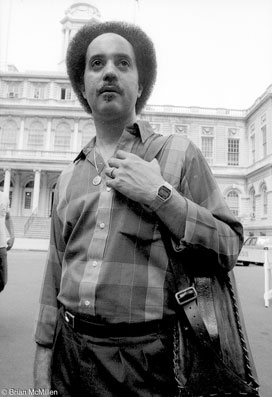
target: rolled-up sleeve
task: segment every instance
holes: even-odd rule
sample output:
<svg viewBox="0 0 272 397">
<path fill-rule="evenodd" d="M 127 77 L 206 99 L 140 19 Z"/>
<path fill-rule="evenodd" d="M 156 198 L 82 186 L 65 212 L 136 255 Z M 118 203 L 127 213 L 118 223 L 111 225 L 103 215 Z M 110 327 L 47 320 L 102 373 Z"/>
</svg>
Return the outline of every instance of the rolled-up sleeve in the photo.
<svg viewBox="0 0 272 397">
<path fill-rule="evenodd" d="M 48 347 L 52 347 L 56 323 L 58 308 L 58 304 L 57 297 L 59 293 L 61 276 L 61 268 L 63 256 L 65 249 L 65 245 L 62 236 L 62 223 L 58 216 L 56 209 L 58 201 L 58 186 L 55 192 L 55 196 L 52 214 L 51 224 L 50 243 L 46 263 L 40 298 L 40 304 L 35 331 L 35 336 L 34 336 L 36 343 Z"/>
<path fill-rule="evenodd" d="M 243 243 L 243 228 L 240 222 L 231 212 L 223 196 L 206 160 L 201 152 L 190 140 L 185 150 L 181 150 L 183 159 L 181 166 L 180 184 L 177 190 L 175 189 L 170 200 L 165 203 L 159 210 L 158 215 L 162 217 L 164 222 L 171 232 L 173 249 L 177 252 L 187 253 L 190 263 L 191 268 L 200 266 L 214 270 L 219 269 L 227 271 L 231 270 L 235 265 Z M 178 145 L 174 138 L 171 144 L 175 149 L 174 153 L 176 156 Z M 167 223 L 171 219 L 171 225 Z M 173 162 L 174 155 L 171 156 Z M 169 151 L 171 155 L 171 147 Z"/>
</svg>

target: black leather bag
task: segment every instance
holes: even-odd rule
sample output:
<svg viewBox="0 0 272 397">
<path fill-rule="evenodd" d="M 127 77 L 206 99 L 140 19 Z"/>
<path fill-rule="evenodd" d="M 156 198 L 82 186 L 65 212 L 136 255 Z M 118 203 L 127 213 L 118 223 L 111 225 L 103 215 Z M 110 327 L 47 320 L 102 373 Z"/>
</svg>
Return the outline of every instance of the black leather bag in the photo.
<svg viewBox="0 0 272 397">
<path fill-rule="evenodd" d="M 239 300 L 233 271 L 208 276 L 191 274 L 189 269 L 193 266 L 187 266 L 191 260 L 200 262 L 204 259 L 192 252 L 192 248 L 186 249 L 183 254 L 174 252 L 167 233 L 163 233 L 176 288 L 175 298 L 178 323 L 174 332 L 174 369 L 179 391 L 179 396 L 197 397 L 214 396 L 259 396 L 257 376 L 255 367 L 249 345 L 242 312 Z"/>
<path fill-rule="evenodd" d="M 258 388 L 257 375 L 249 345 L 233 272 L 204 275 L 197 272 L 191 275 L 190 270 L 193 266 L 186 266 L 194 261 L 194 269 L 198 268 L 197 264 L 205 263 L 205 268 L 209 267 L 206 262 L 210 258 L 186 248 L 183 255 L 174 252 L 167 230 L 162 235 L 168 254 L 176 286 L 176 308 L 178 319 L 178 324 L 175 329 L 174 336 L 174 370 L 180 396 L 194 397 L 231 396 L 235 397 L 242 396 L 259 396 Z M 150 144 L 144 158 L 150 162 L 165 147 L 171 136 L 166 137 L 155 135 L 150 138 Z M 203 265 L 198 267 L 203 270 Z"/>
</svg>

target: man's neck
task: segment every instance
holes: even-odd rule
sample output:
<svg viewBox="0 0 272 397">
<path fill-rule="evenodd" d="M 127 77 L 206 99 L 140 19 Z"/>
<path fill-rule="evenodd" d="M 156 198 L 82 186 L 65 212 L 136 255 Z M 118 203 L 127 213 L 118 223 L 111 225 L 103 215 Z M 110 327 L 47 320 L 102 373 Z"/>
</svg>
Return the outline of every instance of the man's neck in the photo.
<svg viewBox="0 0 272 397">
<path fill-rule="evenodd" d="M 136 116 L 129 120 L 112 120 L 108 121 L 102 120 L 103 121 L 98 120 L 94 120 L 96 129 L 96 145 L 104 160 L 108 160 L 114 153 L 118 142 L 124 130 L 128 125 L 132 125 L 136 120 Z"/>
</svg>

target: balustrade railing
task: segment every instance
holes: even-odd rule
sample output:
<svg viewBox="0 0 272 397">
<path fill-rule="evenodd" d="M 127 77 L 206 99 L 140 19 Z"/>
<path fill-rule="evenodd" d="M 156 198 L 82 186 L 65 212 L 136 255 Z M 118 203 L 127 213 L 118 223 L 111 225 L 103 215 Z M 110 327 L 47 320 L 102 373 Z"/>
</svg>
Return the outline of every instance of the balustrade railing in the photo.
<svg viewBox="0 0 272 397">
<path fill-rule="evenodd" d="M 37 216 L 36 211 L 37 210 L 34 210 L 28 219 L 24 226 L 24 235 L 26 235 L 26 234 L 33 222 L 36 216 Z"/>
</svg>

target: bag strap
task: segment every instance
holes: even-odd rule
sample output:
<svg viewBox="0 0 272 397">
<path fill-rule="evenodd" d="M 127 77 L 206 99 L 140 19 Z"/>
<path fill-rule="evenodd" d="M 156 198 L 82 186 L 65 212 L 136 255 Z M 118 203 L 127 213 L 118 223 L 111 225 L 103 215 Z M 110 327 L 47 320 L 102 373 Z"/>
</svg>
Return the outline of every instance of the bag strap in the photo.
<svg viewBox="0 0 272 397">
<path fill-rule="evenodd" d="M 176 291 L 175 296 L 177 304 L 177 311 L 181 313 L 184 311 L 189 322 L 196 336 L 205 344 L 212 347 L 212 342 L 208 331 L 197 306 L 197 294 L 196 289 L 192 286 L 188 277 L 183 270 L 181 271 L 181 263 L 173 263 L 174 257 L 171 242 L 165 229 L 162 234 L 169 258 L 176 285 Z M 150 142 L 144 157 L 145 161 L 152 161 L 173 137 L 173 135 L 165 136 L 155 134 L 150 137 Z"/>
<path fill-rule="evenodd" d="M 175 296 L 177 304 L 176 309 L 177 315 L 184 319 L 184 313 L 194 334 L 196 339 L 214 360 L 218 362 L 224 370 L 228 370 L 228 365 L 224 362 L 222 357 L 217 352 L 211 338 L 198 307 L 197 300 L 198 294 L 191 281 L 183 269 L 182 264 L 177 254 L 173 251 L 171 241 L 167 233 L 163 233 L 163 237 L 169 259 L 170 266 L 173 274 L 176 287 L 176 291 Z M 243 352 L 246 371 L 249 383 L 246 387 L 253 388 L 252 393 L 258 397 L 258 386 L 259 386 L 254 377 L 252 371 L 246 343 L 243 336 L 243 332 L 240 324 L 237 303 L 228 273 L 226 276 L 226 283 L 231 296 L 234 312 L 236 322 Z M 184 388 L 181 385 L 179 387 Z"/>
<path fill-rule="evenodd" d="M 183 268 L 180 260 L 174 252 L 172 246 L 171 240 L 166 230 L 164 229 L 162 234 L 164 242 L 168 255 L 170 264 L 174 279 L 176 291 L 175 296 L 177 304 L 177 314 L 183 317 L 185 315 L 197 339 L 202 346 L 223 365 L 226 366 L 222 359 L 215 350 L 213 344 L 212 340 L 199 310 L 197 303 L 197 292 L 188 276 Z M 165 136 L 157 134 L 151 135 L 149 144 L 143 159 L 147 161 L 152 161 L 166 146 L 168 142 L 172 139 L 173 135 Z M 238 329 L 242 344 L 242 348 L 244 352 L 245 362 L 250 383 L 250 386 L 254 388 L 254 394 L 258 395 L 257 389 L 258 385 L 253 376 L 250 365 L 250 361 L 247 352 L 246 344 L 243 339 L 242 330 Z M 231 284 L 228 274 L 227 276 L 228 286 L 230 291 L 234 308 L 236 320 L 239 328 L 239 322 L 237 318 L 238 315 L 234 293 Z"/>
<path fill-rule="evenodd" d="M 189 277 L 184 270 L 181 261 L 175 256 L 177 256 L 173 251 L 172 244 L 168 234 L 164 230 L 163 235 L 164 243 L 168 254 L 170 266 L 174 277 L 175 286 L 176 290 L 175 297 L 177 303 L 176 308 L 177 314 L 181 315 L 185 313 L 187 319 L 196 337 L 200 340 L 202 344 L 209 348 L 213 349 L 212 340 L 202 317 L 197 304 L 197 298 L 198 294 Z"/>
<path fill-rule="evenodd" d="M 154 134 L 150 136 L 148 146 L 144 156 L 144 160 L 151 162 L 153 159 L 157 157 L 158 153 L 166 147 L 167 143 L 171 141 L 173 137 L 173 135 L 164 136 L 156 133 L 154 133 Z"/>
</svg>

